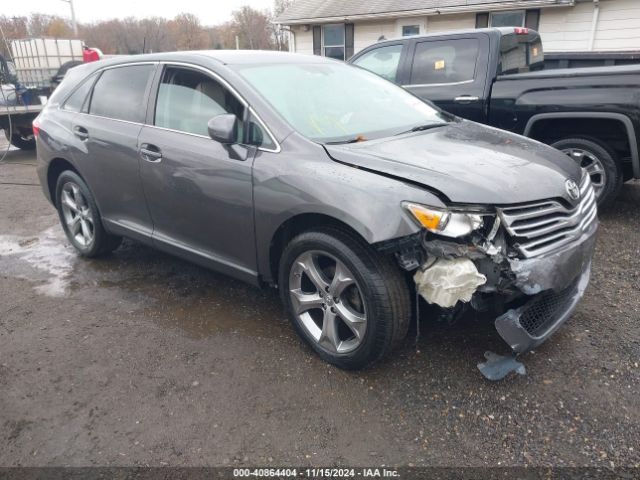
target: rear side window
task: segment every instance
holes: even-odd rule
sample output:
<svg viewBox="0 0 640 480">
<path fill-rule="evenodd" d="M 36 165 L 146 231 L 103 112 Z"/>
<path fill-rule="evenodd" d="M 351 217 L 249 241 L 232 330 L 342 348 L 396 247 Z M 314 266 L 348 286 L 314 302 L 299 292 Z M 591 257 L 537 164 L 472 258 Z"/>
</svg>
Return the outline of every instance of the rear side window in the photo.
<svg viewBox="0 0 640 480">
<path fill-rule="evenodd" d="M 542 44 L 539 34 L 536 32 L 521 34 L 509 34 L 501 36 L 500 47 L 500 73 L 504 74 L 526 72 L 532 70 L 542 69 L 544 65 L 544 56 Z"/>
<path fill-rule="evenodd" d="M 411 85 L 430 84 L 443 84 L 464 82 L 473 80 L 475 75 L 476 63 L 479 51 L 479 44 L 477 39 L 455 39 L 438 41 L 420 42 L 416 46 L 410 81 Z"/>
<path fill-rule="evenodd" d="M 193 134 L 208 136 L 208 121 L 215 116 L 227 113 L 235 114 L 242 122 L 244 107 L 236 97 L 217 81 L 204 73 L 184 68 L 169 67 L 165 71 L 159 89 L 157 99 L 154 125 L 161 127 Z M 242 139 L 243 133 L 239 127 L 239 140 Z"/>
<path fill-rule="evenodd" d="M 155 66 L 151 65 L 134 65 L 105 70 L 97 81 L 92 95 L 89 113 L 110 118 L 140 123 L 144 122 L 146 101 L 145 94 Z"/>
<path fill-rule="evenodd" d="M 357 59 L 354 64 L 373 72 L 386 79 L 395 82 L 403 45 L 392 45 L 382 47 L 369 51 Z"/>
<path fill-rule="evenodd" d="M 66 101 L 63 106 L 63 109 L 68 111 L 75 112 L 81 112 L 93 84 L 95 77 L 96 76 L 92 76 L 84 80 L 82 84 L 76 89 Z"/>
</svg>

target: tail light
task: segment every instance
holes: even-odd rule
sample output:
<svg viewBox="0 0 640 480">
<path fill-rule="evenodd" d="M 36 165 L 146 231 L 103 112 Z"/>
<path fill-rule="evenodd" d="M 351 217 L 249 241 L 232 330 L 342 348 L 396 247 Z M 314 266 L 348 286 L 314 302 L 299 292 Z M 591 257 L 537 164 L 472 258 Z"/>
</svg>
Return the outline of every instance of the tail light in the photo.
<svg viewBox="0 0 640 480">
<path fill-rule="evenodd" d="M 38 138 L 40 131 L 40 125 L 38 119 L 36 118 L 32 123 L 32 128 L 34 137 L 37 138 Z"/>
<path fill-rule="evenodd" d="M 515 29 L 514 30 L 516 35 L 528 35 L 529 33 L 529 29 L 527 28 L 519 27 L 515 27 Z"/>
</svg>

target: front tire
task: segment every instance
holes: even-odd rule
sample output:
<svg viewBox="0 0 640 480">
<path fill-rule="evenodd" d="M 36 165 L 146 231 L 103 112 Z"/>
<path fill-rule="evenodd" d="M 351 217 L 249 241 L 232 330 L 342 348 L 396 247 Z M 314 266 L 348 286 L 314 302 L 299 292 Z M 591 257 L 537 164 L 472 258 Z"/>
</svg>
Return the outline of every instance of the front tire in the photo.
<svg viewBox="0 0 640 480">
<path fill-rule="evenodd" d="M 58 178 L 56 186 L 55 204 L 58 211 L 60 220 L 68 240 L 82 256 L 90 258 L 106 254 L 114 250 L 120 245 L 122 238 L 108 234 L 103 227 L 100 214 L 93 196 L 88 187 L 81 177 L 73 171 L 64 171 Z"/>
<path fill-rule="evenodd" d="M 606 145 L 602 144 L 595 139 L 579 138 L 565 138 L 550 145 L 566 154 L 582 167 L 590 176 L 597 202 L 600 207 L 608 205 L 617 197 L 623 182 L 623 173 L 615 159 L 615 155 Z"/>
<path fill-rule="evenodd" d="M 387 355 L 405 338 L 408 330 L 411 312 L 411 305 L 406 281 L 399 268 L 391 259 L 377 252 L 354 234 L 338 228 L 331 227 L 303 233 L 292 239 L 285 249 L 280 261 L 279 276 L 279 285 L 281 297 L 296 331 L 323 360 L 344 369 L 359 369 L 367 366 Z"/>
</svg>

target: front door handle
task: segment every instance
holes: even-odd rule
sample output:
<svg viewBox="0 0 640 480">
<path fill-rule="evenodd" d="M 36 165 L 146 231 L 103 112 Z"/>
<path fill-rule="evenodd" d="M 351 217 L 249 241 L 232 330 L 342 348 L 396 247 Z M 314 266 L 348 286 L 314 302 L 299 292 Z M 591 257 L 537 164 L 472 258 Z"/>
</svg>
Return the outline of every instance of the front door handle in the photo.
<svg viewBox="0 0 640 480">
<path fill-rule="evenodd" d="M 160 150 L 157 146 L 150 144 L 145 143 L 141 145 L 139 152 L 141 157 L 145 160 L 152 163 L 159 163 L 162 159 L 162 154 Z"/>
<path fill-rule="evenodd" d="M 73 131 L 74 135 L 83 141 L 88 139 L 89 138 L 89 134 L 88 130 L 84 127 L 77 125 L 73 127 Z"/>
<path fill-rule="evenodd" d="M 479 101 L 479 96 L 463 95 L 454 98 L 454 102 L 464 104 L 471 103 Z"/>
</svg>

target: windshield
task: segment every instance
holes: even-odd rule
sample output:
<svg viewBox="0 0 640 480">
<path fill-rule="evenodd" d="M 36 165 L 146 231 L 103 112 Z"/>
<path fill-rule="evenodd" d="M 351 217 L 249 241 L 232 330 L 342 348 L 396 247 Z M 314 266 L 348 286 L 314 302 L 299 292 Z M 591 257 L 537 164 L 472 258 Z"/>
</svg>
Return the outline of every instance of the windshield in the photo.
<svg viewBox="0 0 640 480">
<path fill-rule="evenodd" d="M 446 115 L 399 87 L 365 70 L 336 62 L 319 64 L 287 64 L 244 66 L 238 67 L 238 72 L 299 132 L 309 138 L 323 143 L 336 142 L 361 141 L 393 135 L 410 130 L 415 127 L 441 123 L 450 119 Z"/>
</svg>

